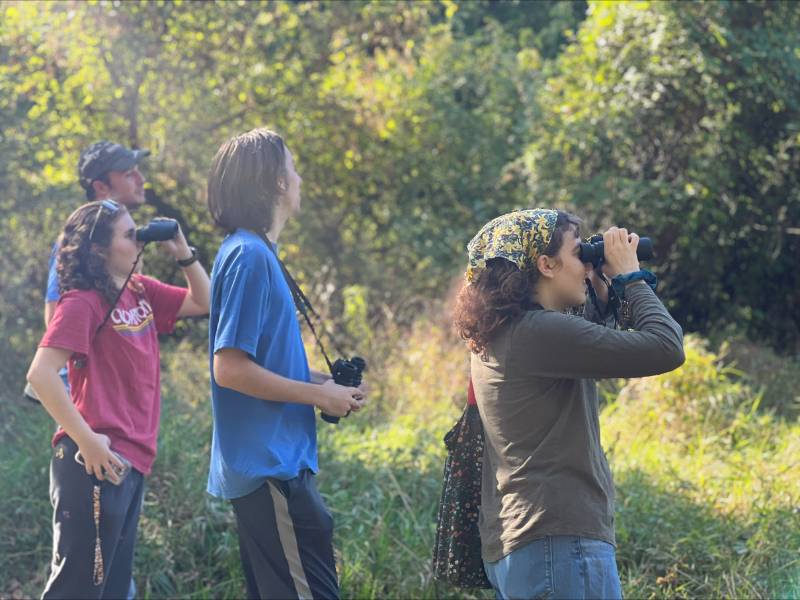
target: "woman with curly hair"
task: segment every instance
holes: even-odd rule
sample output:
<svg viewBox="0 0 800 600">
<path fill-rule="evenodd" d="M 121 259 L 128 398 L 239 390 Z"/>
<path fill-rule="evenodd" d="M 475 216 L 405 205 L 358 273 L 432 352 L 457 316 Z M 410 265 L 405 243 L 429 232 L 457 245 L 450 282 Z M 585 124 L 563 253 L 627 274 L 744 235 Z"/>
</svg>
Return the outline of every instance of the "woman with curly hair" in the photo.
<svg viewBox="0 0 800 600">
<path fill-rule="evenodd" d="M 28 379 L 59 428 L 54 435 L 50 475 L 50 493 L 53 506 L 53 559 L 43 598 L 125 598 L 130 587 L 135 541 L 145 477 L 149 473 L 155 458 L 160 409 L 159 333 L 171 332 L 177 318 L 206 314 L 209 306 L 209 278 L 179 230 L 175 239 L 159 243 L 162 250 L 182 265 L 188 288 L 175 287 L 138 274 L 131 275 L 142 245 L 136 241 L 135 224 L 125 207 L 109 199 L 80 206 L 68 219 L 59 242 L 58 269 L 61 296 L 29 370 Z M 70 397 L 59 376 L 59 371 L 67 362 Z"/>
<path fill-rule="evenodd" d="M 614 491 L 611 473 L 600 442 L 596 379 L 649 376 L 675 369 L 683 363 L 682 332 L 654 293 L 654 275 L 640 269 L 636 253 L 638 235 L 613 227 L 604 233 L 605 256 L 601 275 L 580 259 L 579 219 L 562 211 L 539 209 L 510 212 L 486 224 L 468 245 L 467 281 L 458 295 L 455 326 L 471 350 L 471 375 L 485 436 L 479 522 L 482 555 L 486 573 L 499 598 L 620 598 L 621 588 L 615 560 Z M 629 309 L 633 329 L 621 331 L 605 326 L 609 295 L 606 277 Z M 585 304 L 583 317 L 568 313 Z"/>
</svg>

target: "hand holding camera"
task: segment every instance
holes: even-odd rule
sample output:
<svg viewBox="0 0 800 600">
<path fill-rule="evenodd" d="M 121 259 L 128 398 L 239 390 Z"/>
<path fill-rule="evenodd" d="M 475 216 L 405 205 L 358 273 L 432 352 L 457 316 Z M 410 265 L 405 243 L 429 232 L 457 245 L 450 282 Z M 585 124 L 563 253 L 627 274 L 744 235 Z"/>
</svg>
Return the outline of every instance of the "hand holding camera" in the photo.
<svg viewBox="0 0 800 600">
<path fill-rule="evenodd" d="M 91 432 L 87 439 L 78 442 L 79 449 L 75 456 L 75 460 L 83 465 L 88 475 L 93 475 L 100 481 L 107 479 L 112 483 L 118 485 L 130 469 L 130 464 L 126 464 L 110 447 L 110 440 L 107 435 Z"/>
<path fill-rule="evenodd" d="M 348 417 L 351 411 L 357 411 L 361 409 L 365 400 L 364 395 L 365 392 L 361 389 L 362 377 L 363 373 L 366 369 L 367 364 L 365 360 L 358 356 L 354 356 L 350 360 L 343 358 L 337 359 L 332 366 L 332 377 L 334 382 L 339 385 L 347 387 L 351 389 L 355 388 L 359 395 L 355 404 L 350 407 L 345 414 L 339 415 L 323 410 L 320 417 L 327 422 L 334 424 L 338 423 L 341 416 Z"/>
<path fill-rule="evenodd" d="M 318 408 L 322 411 L 324 419 L 326 415 L 337 420 L 331 422 L 338 422 L 339 418 L 348 415 L 351 411 L 360 409 L 362 405 L 363 395 L 359 388 L 340 385 L 331 378 L 320 386 L 321 397 L 317 404 Z"/>
</svg>

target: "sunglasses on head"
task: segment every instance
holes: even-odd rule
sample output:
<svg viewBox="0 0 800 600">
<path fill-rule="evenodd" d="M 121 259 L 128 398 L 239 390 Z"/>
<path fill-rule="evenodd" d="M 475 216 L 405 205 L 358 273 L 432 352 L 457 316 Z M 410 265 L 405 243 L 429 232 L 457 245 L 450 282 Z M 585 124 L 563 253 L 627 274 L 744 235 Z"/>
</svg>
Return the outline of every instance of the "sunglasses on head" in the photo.
<svg viewBox="0 0 800 600">
<path fill-rule="evenodd" d="M 89 241 L 94 241 L 93 238 L 95 231 L 95 229 L 98 223 L 100 215 L 104 209 L 108 210 L 110 214 L 114 214 L 120 209 L 120 205 L 116 202 L 112 200 L 107 200 L 99 202 L 95 218 L 91 229 L 89 235 Z"/>
</svg>

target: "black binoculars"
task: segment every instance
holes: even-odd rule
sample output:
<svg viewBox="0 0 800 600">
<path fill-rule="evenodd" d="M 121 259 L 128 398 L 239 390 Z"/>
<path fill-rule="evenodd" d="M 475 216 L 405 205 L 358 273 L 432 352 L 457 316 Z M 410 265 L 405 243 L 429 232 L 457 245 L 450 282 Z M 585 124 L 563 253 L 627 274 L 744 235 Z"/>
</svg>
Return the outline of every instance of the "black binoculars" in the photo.
<svg viewBox="0 0 800 600">
<path fill-rule="evenodd" d="M 173 239 L 177 236 L 179 226 L 177 221 L 170 219 L 161 219 L 152 221 L 148 225 L 136 228 L 136 241 L 144 243 L 152 242 L 165 241 Z"/>
<path fill-rule="evenodd" d="M 588 242 L 584 242 L 580 244 L 579 256 L 581 261 L 585 263 L 592 263 L 596 269 L 604 262 L 604 243 L 602 235 L 598 234 L 591 237 Z M 641 262 L 653 259 L 653 247 L 651 239 L 647 237 L 640 237 L 637 249 L 637 257 Z"/>
<path fill-rule="evenodd" d="M 354 355 L 351 360 L 343 359 L 338 359 L 334 362 L 332 372 L 333 380 L 337 384 L 349 387 L 358 387 L 362 381 L 362 375 L 367 366 L 365 359 Z M 340 417 L 329 415 L 323 412 L 321 417 L 324 421 L 335 424 L 339 422 Z"/>
</svg>

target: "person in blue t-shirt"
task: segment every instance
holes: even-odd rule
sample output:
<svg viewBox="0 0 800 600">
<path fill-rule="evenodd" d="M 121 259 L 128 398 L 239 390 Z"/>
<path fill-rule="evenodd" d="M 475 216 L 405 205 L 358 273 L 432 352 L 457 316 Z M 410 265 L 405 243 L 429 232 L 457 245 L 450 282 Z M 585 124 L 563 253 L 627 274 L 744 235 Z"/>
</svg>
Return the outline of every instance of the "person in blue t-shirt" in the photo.
<svg viewBox="0 0 800 600">
<path fill-rule="evenodd" d="M 327 414 L 340 417 L 361 409 L 366 399 L 363 389 L 340 386 L 324 374 L 310 370 L 301 337 L 293 297 L 276 256 L 278 238 L 287 220 L 299 211 L 301 179 L 295 169 L 292 155 L 279 135 L 263 128 L 237 136 L 222 145 L 214 158 L 208 182 L 208 205 L 213 221 L 228 233 L 221 245 L 212 270 L 209 339 L 213 424 L 208 493 L 231 501 L 237 521 L 241 559 L 249 598 L 339 598 L 339 591 L 332 543 L 333 521 L 317 489 L 313 475 L 318 471 L 315 406 Z"/>
</svg>

